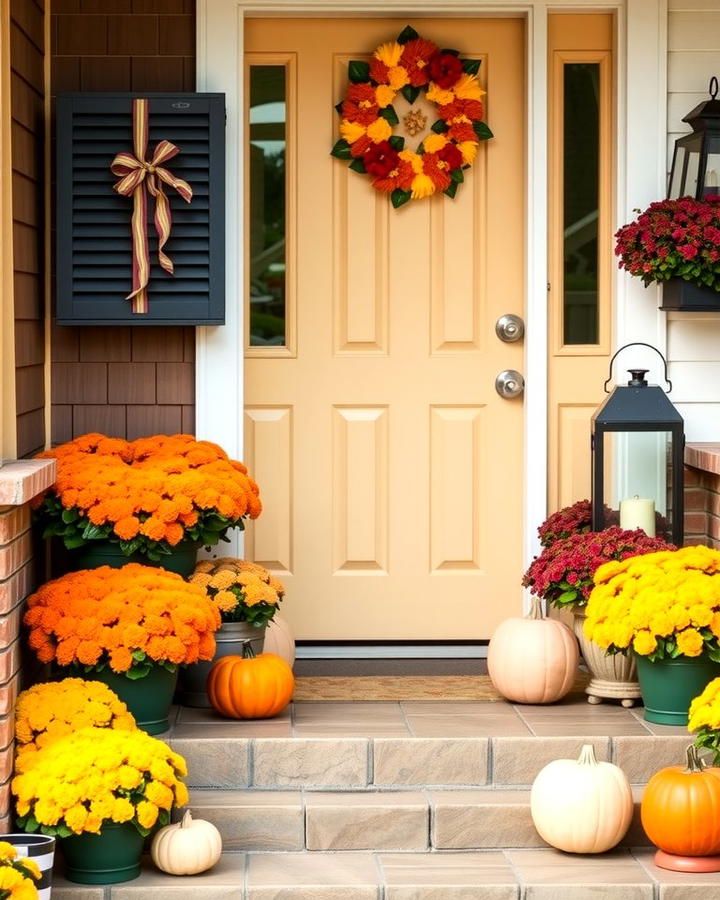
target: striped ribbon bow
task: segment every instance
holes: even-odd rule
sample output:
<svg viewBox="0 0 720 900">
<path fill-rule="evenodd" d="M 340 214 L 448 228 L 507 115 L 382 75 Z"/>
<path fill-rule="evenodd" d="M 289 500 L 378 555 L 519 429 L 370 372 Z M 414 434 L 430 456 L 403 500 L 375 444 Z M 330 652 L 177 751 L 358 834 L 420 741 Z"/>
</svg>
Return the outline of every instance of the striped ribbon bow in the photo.
<svg viewBox="0 0 720 900">
<path fill-rule="evenodd" d="M 158 260 L 161 267 L 170 274 L 175 274 L 172 261 L 163 249 L 170 235 L 172 223 L 170 204 L 162 186 L 163 182 L 176 190 L 188 204 L 192 198 L 192 189 L 188 183 L 174 176 L 162 164 L 179 153 L 181 149 L 164 139 L 158 143 L 150 160 L 146 159 L 148 140 L 148 113 L 149 101 L 145 99 L 133 99 L 132 104 L 134 153 L 122 152 L 115 157 L 110 168 L 114 174 L 122 177 L 112 187 L 123 196 L 133 196 L 134 203 L 131 226 L 133 251 L 132 275 L 133 289 L 126 299 L 132 300 L 132 313 L 148 313 L 147 287 L 150 273 L 147 226 L 147 193 L 155 199 L 154 223 L 158 239 Z"/>
</svg>

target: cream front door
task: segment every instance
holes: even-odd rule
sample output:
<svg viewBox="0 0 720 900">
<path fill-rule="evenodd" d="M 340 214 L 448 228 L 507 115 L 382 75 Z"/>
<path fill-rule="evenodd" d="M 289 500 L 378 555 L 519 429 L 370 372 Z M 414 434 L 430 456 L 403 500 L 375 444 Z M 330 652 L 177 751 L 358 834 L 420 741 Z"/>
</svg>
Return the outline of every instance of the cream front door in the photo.
<svg viewBox="0 0 720 900">
<path fill-rule="evenodd" d="M 486 119 L 496 137 L 484 143 L 455 200 L 442 196 L 412 201 L 397 211 L 361 176 L 328 154 L 337 137 L 336 105 L 346 92 L 348 60 L 366 57 L 378 44 L 394 38 L 408 22 L 400 19 L 246 19 L 246 65 L 286 67 L 286 234 L 284 256 L 286 310 L 284 344 L 246 347 L 246 461 L 260 484 L 265 511 L 247 532 L 246 555 L 272 569 L 287 585 L 283 610 L 298 638 L 310 640 L 443 641 L 487 639 L 500 620 L 521 610 L 523 482 L 523 401 L 503 399 L 495 391 L 495 377 L 505 369 L 523 370 L 523 342 L 503 343 L 495 334 L 495 321 L 504 313 L 524 314 L 525 252 L 525 33 L 521 18 L 411 19 L 419 35 L 481 61 L 480 78 L 486 92 Z M 262 252 L 253 242 L 254 212 L 248 211 L 248 272 Z M 250 179 L 252 149 L 248 144 L 246 177 Z"/>
</svg>

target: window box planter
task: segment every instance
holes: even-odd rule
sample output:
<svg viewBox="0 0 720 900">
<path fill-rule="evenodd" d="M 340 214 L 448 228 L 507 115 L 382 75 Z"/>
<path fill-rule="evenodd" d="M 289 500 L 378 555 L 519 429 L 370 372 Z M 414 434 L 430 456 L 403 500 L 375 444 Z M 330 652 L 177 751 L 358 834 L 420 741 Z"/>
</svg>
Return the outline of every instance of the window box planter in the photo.
<svg viewBox="0 0 720 900">
<path fill-rule="evenodd" d="M 714 311 L 720 312 L 720 292 L 708 287 L 701 287 L 679 278 L 673 278 L 662 284 L 662 300 L 660 308 L 664 310 L 709 312 Z"/>
</svg>

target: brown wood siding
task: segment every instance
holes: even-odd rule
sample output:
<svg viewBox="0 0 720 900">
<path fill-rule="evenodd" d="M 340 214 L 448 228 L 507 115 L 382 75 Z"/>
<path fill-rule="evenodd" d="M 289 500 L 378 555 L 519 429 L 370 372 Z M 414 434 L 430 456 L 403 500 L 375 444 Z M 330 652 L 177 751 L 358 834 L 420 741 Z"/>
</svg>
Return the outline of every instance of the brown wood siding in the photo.
<svg viewBox="0 0 720 900">
<path fill-rule="evenodd" d="M 52 442 L 59 443 L 91 430 L 133 439 L 153 433 L 194 432 L 194 329 L 189 327 L 68 327 L 52 326 Z M 57 0 L 53 4 L 52 91 L 195 91 L 195 0 Z"/>
<path fill-rule="evenodd" d="M 43 449 L 45 438 L 44 413 L 44 253 L 44 90 L 44 5 L 42 0 L 10 0 L 10 31 L 12 146 L 13 248 L 17 426 L 17 455 L 22 458 Z"/>
</svg>

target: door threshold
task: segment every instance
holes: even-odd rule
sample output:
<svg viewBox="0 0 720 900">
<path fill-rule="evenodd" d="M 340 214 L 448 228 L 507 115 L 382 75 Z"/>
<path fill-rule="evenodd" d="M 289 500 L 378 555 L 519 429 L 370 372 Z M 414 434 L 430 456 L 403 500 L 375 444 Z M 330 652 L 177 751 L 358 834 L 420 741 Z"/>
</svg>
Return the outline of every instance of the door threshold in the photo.
<svg viewBox="0 0 720 900">
<path fill-rule="evenodd" d="M 395 658 L 436 659 L 483 659 L 487 657 L 487 642 L 425 643 L 395 643 L 325 642 L 298 642 L 296 646 L 296 659 L 391 659 Z"/>
</svg>

